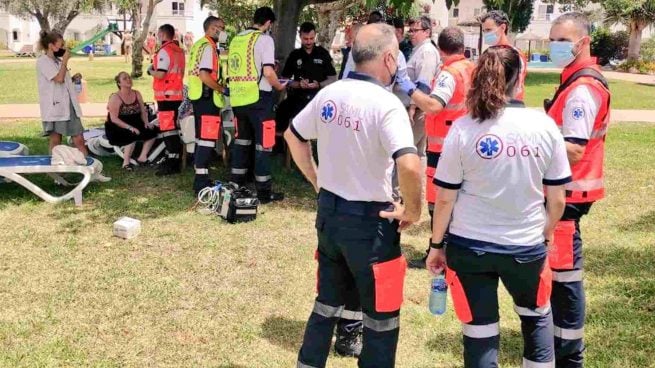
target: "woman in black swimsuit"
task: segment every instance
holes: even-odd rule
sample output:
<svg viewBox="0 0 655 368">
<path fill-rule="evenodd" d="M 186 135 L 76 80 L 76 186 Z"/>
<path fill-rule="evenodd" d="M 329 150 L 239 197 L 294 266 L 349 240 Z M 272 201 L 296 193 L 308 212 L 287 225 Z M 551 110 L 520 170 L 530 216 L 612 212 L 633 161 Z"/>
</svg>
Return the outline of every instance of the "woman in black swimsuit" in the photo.
<svg viewBox="0 0 655 368">
<path fill-rule="evenodd" d="M 145 163 L 158 133 L 148 121 L 148 117 L 141 94 L 137 91 L 132 89 L 132 80 L 130 76 L 127 72 L 120 72 L 115 78 L 119 91 L 111 95 L 108 104 L 108 117 L 105 123 L 106 134 L 110 144 L 117 146 L 124 147 L 124 158 L 122 167 L 130 172 L 134 168 L 130 163 L 130 159 L 135 147 L 135 142 L 139 141 L 143 141 L 143 147 L 137 161 L 140 164 Z"/>
</svg>

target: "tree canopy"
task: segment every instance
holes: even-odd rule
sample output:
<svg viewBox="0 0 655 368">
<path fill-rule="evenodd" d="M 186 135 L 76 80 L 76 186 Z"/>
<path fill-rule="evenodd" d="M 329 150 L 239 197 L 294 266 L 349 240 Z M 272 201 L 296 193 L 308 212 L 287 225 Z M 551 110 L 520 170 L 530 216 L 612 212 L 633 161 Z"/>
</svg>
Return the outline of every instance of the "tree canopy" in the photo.
<svg viewBox="0 0 655 368">
<path fill-rule="evenodd" d="M 502 10 L 508 15 L 510 22 L 510 31 L 516 33 L 521 33 L 529 26 L 533 11 L 533 0 L 483 0 L 487 10 Z"/>
<path fill-rule="evenodd" d="M 94 11 L 103 11 L 109 4 L 110 0 L 0 0 L 0 6 L 6 9 L 9 13 L 22 18 L 28 18 L 35 17 L 39 23 L 42 30 L 57 30 L 63 33 L 74 18 L 82 12 Z"/>
</svg>

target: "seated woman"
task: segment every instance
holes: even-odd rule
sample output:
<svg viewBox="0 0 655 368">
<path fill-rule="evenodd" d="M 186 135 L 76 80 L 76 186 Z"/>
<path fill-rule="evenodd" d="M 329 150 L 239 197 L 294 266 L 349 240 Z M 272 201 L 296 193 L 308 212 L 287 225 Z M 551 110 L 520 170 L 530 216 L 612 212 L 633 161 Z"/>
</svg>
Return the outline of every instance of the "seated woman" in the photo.
<svg viewBox="0 0 655 368">
<path fill-rule="evenodd" d="M 158 133 L 148 121 L 148 117 L 141 94 L 137 91 L 132 89 L 132 80 L 130 76 L 127 72 L 120 72 L 115 78 L 119 91 L 110 96 L 108 104 L 108 117 L 105 123 L 106 136 L 111 144 L 117 146 L 124 147 L 124 158 L 122 167 L 128 171 L 132 171 L 134 167 L 130 162 L 137 141 L 143 141 L 143 146 L 141 152 L 136 161 L 140 164 L 144 164 L 147 160 L 148 155 L 154 143 Z"/>
</svg>

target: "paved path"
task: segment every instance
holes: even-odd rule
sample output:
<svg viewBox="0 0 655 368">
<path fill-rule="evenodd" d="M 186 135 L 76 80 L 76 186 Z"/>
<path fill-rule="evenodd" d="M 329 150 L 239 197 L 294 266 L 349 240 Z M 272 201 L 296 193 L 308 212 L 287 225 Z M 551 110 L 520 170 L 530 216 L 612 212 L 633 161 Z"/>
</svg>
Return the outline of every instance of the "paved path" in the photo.
<svg viewBox="0 0 655 368">
<path fill-rule="evenodd" d="M 655 76 L 651 75 L 639 74 L 633 74 L 621 72 L 611 71 L 602 71 L 604 76 L 609 79 L 627 81 L 631 82 L 655 85 Z M 562 69 L 554 68 L 528 68 L 529 73 L 561 73 Z"/>
<path fill-rule="evenodd" d="M 40 119 L 40 109 L 38 104 L 0 104 L 0 120 L 31 119 Z M 655 123 L 655 110 L 612 110 L 611 118 L 613 122 L 644 122 Z M 96 118 L 107 116 L 106 103 L 88 103 L 81 105 L 84 117 L 89 118 Z"/>
</svg>

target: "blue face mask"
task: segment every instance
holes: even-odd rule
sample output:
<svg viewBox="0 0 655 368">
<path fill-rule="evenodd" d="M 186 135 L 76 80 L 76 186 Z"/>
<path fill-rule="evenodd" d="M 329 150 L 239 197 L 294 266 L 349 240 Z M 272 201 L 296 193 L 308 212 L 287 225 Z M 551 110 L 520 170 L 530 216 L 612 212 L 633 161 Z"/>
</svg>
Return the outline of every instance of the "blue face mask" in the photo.
<svg viewBox="0 0 655 368">
<path fill-rule="evenodd" d="M 483 37 L 484 39 L 484 43 L 490 46 L 494 46 L 498 44 L 499 38 L 496 31 L 491 31 L 493 32 L 488 32 L 484 33 Z"/>
<path fill-rule="evenodd" d="M 565 67 L 572 63 L 575 59 L 577 55 L 573 52 L 574 43 L 569 41 L 552 41 L 550 44 L 550 57 L 553 63 L 558 67 Z"/>
</svg>

